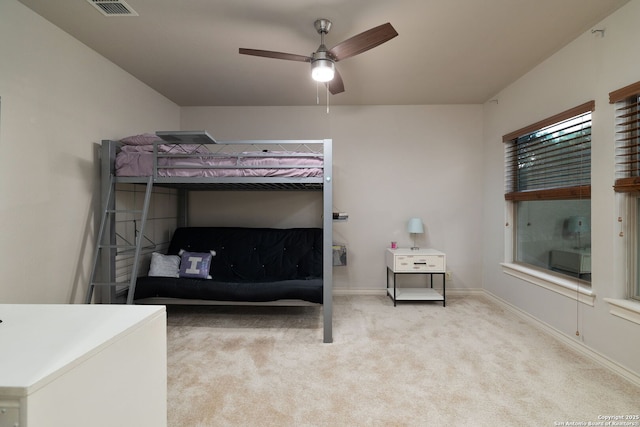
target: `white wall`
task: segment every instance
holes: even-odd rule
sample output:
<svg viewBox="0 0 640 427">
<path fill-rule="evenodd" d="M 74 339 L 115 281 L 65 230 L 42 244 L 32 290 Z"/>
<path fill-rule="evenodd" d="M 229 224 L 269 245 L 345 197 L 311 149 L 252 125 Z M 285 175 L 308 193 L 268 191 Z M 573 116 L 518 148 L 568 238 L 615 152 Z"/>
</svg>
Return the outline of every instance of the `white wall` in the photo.
<svg viewBox="0 0 640 427">
<path fill-rule="evenodd" d="M 640 62 L 637 55 L 637 46 L 640 41 L 640 29 L 636 23 L 640 13 L 640 1 L 634 0 L 594 27 L 605 30 L 604 37 L 599 33 L 587 32 L 513 84 L 501 91 L 495 98 L 497 102 L 487 102 L 484 107 L 484 184 L 483 285 L 485 289 L 621 366 L 640 374 L 640 346 L 637 339 L 640 334 L 640 325 L 609 314 L 609 305 L 602 299 L 608 297 L 623 297 L 625 293 L 625 269 L 622 240 L 618 235 L 620 228 L 616 218 L 624 216 L 612 188 L 614 180 L 614 119 L 613 106 L 608 103 L 609 92 L 640 80 Z M 575 300 L 503 274 L 500 264 L 505 258 L 504 246 L 510 234 L 505 228 L 504 177 L 502 135 L 592 99 L 597 101 L 593 118 L 592 167 L 592 287 L 596 295 L 595 306 L 577 304 Z M 580 336 L 576 337 L 575 330 L 580 329 Z"/>
<path fill-rule="evenodd" d="M 15 0 L 1 0 L 0 5 L 0 216 L 0 269 L 2 276 L 0 287 L 0 301 L 4 303 L 64 303 L 81 301 L 85 294 L 94 242 L 94 208 L 99 202 L 97 179 L 99 167 L 96 157 L 96 145 L 101 139 L 116 138 L 166 127 L 179 127 L 179 108 L 174 104 L 48 22 Z"/>
<path fill-rule="evenodd" d="M 207 129 L 216 139 L 333 139 L 334 163 L 334 210 L 349 213 L 349 221 L 334 223 L 334 242 L 347 245 L 348 266 L 334 268 L 334 288 L 351 291 L 382 290 L 386 285 L 384 259 L 384 251 L 394 239 L 401 246 L 408 247 L 413 243 L 406 231 L 406 221 L 413 216 L 422 217 L 427 233 L 416 241 L 420 247 L 434 247 L 447 253 L 448 268 L 452 273 L 451 289 L 480 289 L 481 217 L 482 207 L 482 106 L 456 106 L 388 106 L 356 107 L 334 106 L 326 114 L 326 106 L 312 107 L 191 107 L 181 109 L 183 130 Z M 229 209 L 243 198 L 236 195 L 217 193 L 203 198 L 203 204 L 193 203 L 194 212 L 191 219 L 201 225 L 209 220 L 227 225 L 244 225 L 289 226 L 303 225 L 301 212 L 316 211 L 307 225 L 320 226 L 321 200 L 314 201 L 306 195 L 302 202 L 292 202 L 293 195 L 276 194 L 251 205 L 242 205 L 237 214 Z M 282 221 L 271 223 L 277 218 L 283 218 L 282 206 L 291 204 Z"/>
</svg>

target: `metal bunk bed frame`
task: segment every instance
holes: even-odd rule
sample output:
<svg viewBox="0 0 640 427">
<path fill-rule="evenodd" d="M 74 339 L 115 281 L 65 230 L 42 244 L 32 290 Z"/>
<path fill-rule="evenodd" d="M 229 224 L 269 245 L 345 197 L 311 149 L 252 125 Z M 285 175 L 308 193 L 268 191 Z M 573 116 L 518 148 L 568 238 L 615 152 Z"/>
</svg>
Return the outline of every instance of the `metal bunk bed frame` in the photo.
<svg viewBox="0 0 640 427">
<path fill-rule="evenodd" d="M 102 215 L 98 232 L 93 265 L 85 302 L 92 303 L 94 291 L 99 286 L 102 290 L 100 296 L 101 302 L 112 303 L 116 302 L 116 288 L 128 288 L 127 304 L 133 304 L 133 298 L 141 255 L 146 239 L 144 233 L 152 190 L 154 186 L 173 188 L 178 189 L 178 210 L 179 226 L 187 226 L 187 202 L 189 192 L 193 190 L 217 191 L 222 190 L 265 190 L 269 191 L 294 190 L 322 191 L 323 195 L 323 305 L 323 342 L 332 343 L 333 292 L 332 231 L 333 216 L 332 211 L 332 140 L 263 140 L 215 141 L 207 135 L 210 141 L 194 140 L 198 144 L 209 144 L 249 146 L 257 145 L 261 146 L 274 145 L 281 148 L 293 144 L 302 145 L 321 144 L 323 156 L 323 177 L 303 178 L 277 177 L 168 177 L 158 176 L 158 156 L 157 143 L 154 143 L 154 176 L 144 177 L 120 177 L 115 175 L 115 159 L 120 141 L 102 140 L 101 157 L 101 173 Z M 116 183 L 140 184 L 145 186 L 145 196 L 142 210 L 118 210 L 115 201 Z M 135 242 L 123 245 L 116 242 L 115 216 L 119 213 L 139 215 L 139 229 L 135 230 Z M 128 251 L 134 254 L 129 283 L 116 282 L 116 256 L 123 251 Z M 99 269 L 101 280 L 96 281 Z M 186 132 L 175 132 L 173 134 L 183 134 Z M 170 138 L 163 138 L 171 143 Z"/>
</svg>

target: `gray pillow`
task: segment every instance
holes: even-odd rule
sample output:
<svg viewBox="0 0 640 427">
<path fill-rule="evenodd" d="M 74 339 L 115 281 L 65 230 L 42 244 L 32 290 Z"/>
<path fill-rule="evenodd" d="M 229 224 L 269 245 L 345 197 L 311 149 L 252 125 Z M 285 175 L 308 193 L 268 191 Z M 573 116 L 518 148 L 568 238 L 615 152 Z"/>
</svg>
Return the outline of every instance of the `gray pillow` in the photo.
<svg viewBox="0 0 640 427">
<path fill-rule="evenodd" d="M 180 257 L 176 255 L 166 255 L 155 252 L 152 253 L 150 268 L 148 276 L 155 277 L 172 277 L 177 278 L 179 277 L 180 263 Z"/>
<path fill-rule="evenodd" d="M 129 136 L 120 140 L 123 144 L 130 145 L 151 145 L 155 142 L 163 141 L 162 139 L 156 135 L 149 133 L 145 133 L 143 134 Z"/>
</svg>

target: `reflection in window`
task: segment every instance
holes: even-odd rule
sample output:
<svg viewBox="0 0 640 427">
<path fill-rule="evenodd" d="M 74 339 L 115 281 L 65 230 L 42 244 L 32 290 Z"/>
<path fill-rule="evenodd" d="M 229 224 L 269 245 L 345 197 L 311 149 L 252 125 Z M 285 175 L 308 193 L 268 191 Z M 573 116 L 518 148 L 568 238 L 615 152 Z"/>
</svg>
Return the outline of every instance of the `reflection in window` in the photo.
<svg viewBox="0 0 640 427">
<path fill-rule="evenodd" d="M 517 203 L 515 261 L 554 271 L 590 282 L 591 278 L 591 255 L 590 208 L 590 200 L 551 200 L 547 201 L 523 201 Z"/>
</svg>

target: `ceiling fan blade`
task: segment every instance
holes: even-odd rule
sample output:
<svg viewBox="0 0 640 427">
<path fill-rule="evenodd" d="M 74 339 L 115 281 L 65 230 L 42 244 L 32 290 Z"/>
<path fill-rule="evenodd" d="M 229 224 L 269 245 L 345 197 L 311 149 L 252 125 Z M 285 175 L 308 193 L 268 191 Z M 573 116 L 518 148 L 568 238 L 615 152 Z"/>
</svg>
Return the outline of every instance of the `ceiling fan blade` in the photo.
<svg viewBox="0 0 640 427">
<path fill-rule="evenodd" d="M 286 53 L 271 51 L 252 49 L 240 48 L 239 51 L 240 54 L 250 55 L 270 58 L 303 62 L 311 62 L 311 57 L 301 55 Z"/>
<path fill-rule="evenodd" d="M 357 55 L 375 47 L 399 35 L 390 23 L 386 23 L 366 31 L 350 38 L 340 43 L 329 50 L 336 62 Z"/>
<path fill-rule="evenodd" d="M 325 84 L 327 85 L 329 92 L 333 95 L 337 95 L 335 94 L 341 93 L 345 91 L 344 84 L 342 78 L 337 69 L 335 69 L 334 78 L 330 81 Z"/>
</svg>

